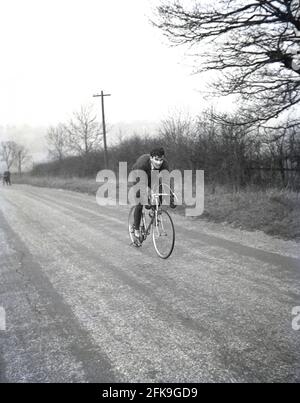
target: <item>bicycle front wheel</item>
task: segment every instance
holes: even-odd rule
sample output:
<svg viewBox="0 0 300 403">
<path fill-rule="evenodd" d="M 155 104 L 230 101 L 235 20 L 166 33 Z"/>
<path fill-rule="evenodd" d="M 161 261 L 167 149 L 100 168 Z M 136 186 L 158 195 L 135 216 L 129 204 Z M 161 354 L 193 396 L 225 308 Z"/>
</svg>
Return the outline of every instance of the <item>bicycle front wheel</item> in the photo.
<svg viewBox="0 0 300 403">
<path fill-rule="evenodd" d="M 168 212 L 164 210 L 160 210 L 157 215 L 157 220 L 155 219 L 153 223 L 153 241 L 154 247 L 157 253 L 160 258 L 167 259 L 171 254 L 174 248 L 175 240 L 175 231 L 172 219 Z"/>
</svg>

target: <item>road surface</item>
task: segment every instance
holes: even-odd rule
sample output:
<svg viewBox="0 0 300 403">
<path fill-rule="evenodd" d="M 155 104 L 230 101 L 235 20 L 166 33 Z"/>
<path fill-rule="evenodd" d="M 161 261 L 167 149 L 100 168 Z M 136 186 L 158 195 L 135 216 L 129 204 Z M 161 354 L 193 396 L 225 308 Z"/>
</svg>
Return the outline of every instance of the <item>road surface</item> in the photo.
<svg viewBox="0 0 300 403">
<path fill-rule="evenodd" d="M 0 330 L 0 382 L 300 382 L 300 332 L 292 329 L 292 308 L 300 305 L 300 267 L 299 244 L 269 237 L 260 233 L 250 233 L 224 226 L 186 218 L 173 214 L 177 238 L 173 255 L 165 261 L 157 257 L 149 239 L 139 250 L 129 245 L 127 230 L 128 207 L 99 207 L 92 196 L 65 191 L 18 185 L 0 189 L 0 306 L 6 311 L 6 330 Z"/>
</svg>

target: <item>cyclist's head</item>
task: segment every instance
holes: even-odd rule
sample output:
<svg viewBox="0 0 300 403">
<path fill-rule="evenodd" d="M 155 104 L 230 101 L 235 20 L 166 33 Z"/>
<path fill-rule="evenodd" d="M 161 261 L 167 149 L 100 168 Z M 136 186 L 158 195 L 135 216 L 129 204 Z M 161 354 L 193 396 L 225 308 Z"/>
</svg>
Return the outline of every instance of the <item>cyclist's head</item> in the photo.
<svg viewBox="0 0 300 403">
<path fill-rule="evenodd" d="M 160 148 L 155 148 L 151 150 L 150 155 L 150 160 L 153 165 L 155 169 L 159 169 L 161 166 L 163 162 L 163 158 L 165 154 L 164 150 L 161 146 Z"/>
</svg>

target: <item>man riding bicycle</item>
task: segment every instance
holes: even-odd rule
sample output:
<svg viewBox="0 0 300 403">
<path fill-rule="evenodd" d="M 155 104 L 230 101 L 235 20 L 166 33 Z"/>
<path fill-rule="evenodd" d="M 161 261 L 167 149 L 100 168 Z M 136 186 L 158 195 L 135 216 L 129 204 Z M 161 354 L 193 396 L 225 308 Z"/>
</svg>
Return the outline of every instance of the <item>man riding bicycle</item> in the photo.
<svg viewBox="0 0 300 403">
<path fill-rule="evenodd" d="M 158 172 L 165 170 L 169 171 L 169 167 L 167 159 L 165 158 L 165 154 L 164 150 L 161 146 L 160 148 L 155 148 L 148 154 L 144 154 L 139 157 L 131 169 L 136 170 L 141 170 L 145 172 L 147 176 L 148 180 L 148 188 L 151 188 L 151 174 L 152 170 L 158 170 Z M 140 242 L 140 223 L 142 214 L 143 206 L 141 203 L 138 203 L 135 208 L 134 215 L 134 235 L 136 239 L 136 242 L 139 246 Z M 171 208 L 175 208 L 174 200 L 172 194 L 170 197 L 170 204 Z M 136 196 L 138 197 L 141 195 L 137 194 Z"/>
</svg>

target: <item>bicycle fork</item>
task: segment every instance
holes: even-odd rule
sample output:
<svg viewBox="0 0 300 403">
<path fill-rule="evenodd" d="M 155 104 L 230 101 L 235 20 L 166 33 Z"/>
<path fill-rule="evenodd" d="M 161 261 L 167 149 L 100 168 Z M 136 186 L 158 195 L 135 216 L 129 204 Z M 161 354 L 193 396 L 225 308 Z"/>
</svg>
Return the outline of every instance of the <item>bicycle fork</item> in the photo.
<svg viewBox="0 0 300 403">
<path fill-rule="evenodd" d="M 155 226 L 157 231 L 157 235 L 160 237 L 161 236 L 167 236 L 167 232 L 165 231 L 163 221 L 161 216 L 159 219 L 158 212 L 156 209 L 155 218 Z"/>
</svg>

